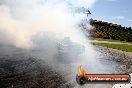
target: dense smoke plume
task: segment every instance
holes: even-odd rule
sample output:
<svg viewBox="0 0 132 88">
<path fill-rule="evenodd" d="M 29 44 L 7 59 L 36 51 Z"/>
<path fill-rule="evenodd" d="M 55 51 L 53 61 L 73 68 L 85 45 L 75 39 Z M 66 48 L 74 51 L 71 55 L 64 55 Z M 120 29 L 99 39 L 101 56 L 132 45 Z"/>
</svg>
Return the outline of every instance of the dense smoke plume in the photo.
<svg viewBox="0 0 132 88">
<path fill-rule="evenodd" d="M 29 0 L 25 1 L 21 0 L 1 0 L 0 3 L 1 3 L 0 8 L 0 37 L 1 41 L 0 43 L 15 45 L 15 46 L 23 48 L 28 48 L 32 45 L 31 38 L 34 34 L 35 35 L 40 32 L 51 32 L 65 34 L 69 36 L 71 36 L 75 38 L 74 40 L 81 41 L 79 40 L 80 38 L 75 34 L 80 32 L 77 30 L 79 29 L 75 28 L 75 27 L 77 23 L 78 19 L 75 15 L 71 9 L 74 9 L 74 5 L 75 1 L 63 0 Z M 94 0 L 91 0 L 89 6 L 92 5 L 92 4 Z M 79 1 L 75 4 L 79 6 L 81 4 L 76 4 L 79 2 L 83 2 L 78 0 Z M 71 3 L 70 5 L 68 4 Z"/>
<path fill-rule="evenodd" d="M 77 61 L 78 65 L 77 66 L 85 63 L 91 70 L 95 70 L 95 72 L 99 71 L 100 69 L 97 68 L 97 64 L 99 68 L 104 69 L 106 66 L 105 67 L 99 63 L 97 57 L 99 57 L 99 53 L 95 52 L 93 48 L 89 43 L 87 39 L 83 33 L 78 26 L 78 24 L 84 15 L 74 13 L 76 8 L 76 7 L 80 7 L 82 6 L 87 7 L 91 7 L 94 3 L 97 0 L 44 0 L 25 0 L 27 1 L 21 0 L 1 0 L 0 3 L 1 3 L 0 8 L 0 44 L 12 45 L 18 47 L 18 48 L 42 50 L 41 52 L 38 52 L 40 57 L 47 61 L 48 60 L 52 62 L 56 61 L 56 62 L 60 61 L 60 63 L 68 62 L 67 63 L 74 61 L 72 62 L 76 63 Z"/>
</svg>

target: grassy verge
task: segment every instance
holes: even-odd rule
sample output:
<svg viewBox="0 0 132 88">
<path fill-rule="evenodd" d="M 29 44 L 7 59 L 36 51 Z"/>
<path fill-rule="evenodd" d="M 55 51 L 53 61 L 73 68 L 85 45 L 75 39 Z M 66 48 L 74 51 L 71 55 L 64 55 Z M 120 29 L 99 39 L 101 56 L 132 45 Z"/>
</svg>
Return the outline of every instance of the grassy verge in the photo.
<svg viewBox="0 0 132 88">
<path fill-rule="evenodd" d="M 94 40 L 103 41 L 113 42 L 117 42 L 128 43 L 132 43 L 132 42 L 121 41 L 119 40 L 107 39 L 99 38 L 89 37 L 90 40 Z"/>
<path fill-rule="evenodd" d="M 110 48 L 116 49 L 128 52 L 132 52 L 132 45 L 122 44 L 114 44 L 102 43 L 94 43 L 94 45 L 97 45 Z"/>
</svg>

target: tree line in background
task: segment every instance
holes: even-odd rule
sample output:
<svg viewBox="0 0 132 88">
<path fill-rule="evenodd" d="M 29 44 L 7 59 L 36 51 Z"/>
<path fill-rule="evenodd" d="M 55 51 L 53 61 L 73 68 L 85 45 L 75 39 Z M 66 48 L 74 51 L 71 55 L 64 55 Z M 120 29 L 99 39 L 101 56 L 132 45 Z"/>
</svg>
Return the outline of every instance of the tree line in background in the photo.
<svg viewBox="0 0 132 88">
<path fill-rule="evenodd" d="M 91 26 L 92 24 L 93 28 L 89 30 L 86 30 L 89 32 L 90 36 L 98 38 L 110 39 L 124 41 L 132 42 L 132 28 L 130 27 L 123 27 L 120 25 L 110 23 L 96 20 L 90 19 L 89 22 Z M 82 29 L 86 29 L 86 25 L 85 24 L 81 24 L 81 26 L 84 28 Z"/>
</svg>

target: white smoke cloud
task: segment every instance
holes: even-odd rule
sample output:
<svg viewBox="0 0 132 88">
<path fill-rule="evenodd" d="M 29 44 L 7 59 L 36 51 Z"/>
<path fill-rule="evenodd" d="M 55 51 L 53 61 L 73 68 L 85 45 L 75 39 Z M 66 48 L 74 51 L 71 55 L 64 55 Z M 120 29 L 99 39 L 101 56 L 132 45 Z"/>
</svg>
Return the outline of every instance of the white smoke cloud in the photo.
<svg viewBox="0 0 132 88">
<path fill-rule="evenodd" d="M 0 43 L 7 44 L 16 45 L 18 47 L 28 47 L 29 45 L 29 39 L 26 38 L 30 36 L 27 34 L 26 28 L 25 28 L 23 23 L 19 21 L 13 19 L 13 17 L 11 16 L 9 8 L 6 6 L 0 6 L 0 41 L 1 39 Z"/>
<path fill-rule="evenodd" d="M 65 61 L 66 60 L 71 61 L 72 59 L 75 63 L 79 58 L 79 64 L 83 64 L 88 62 L 89 67 L 94 68 L 95 68 L 97 64 L 99 68 L 100 65 L 100 68 L 105 68 L 98 61 L 96 51 L 94 51 L 93 47 L 89 44 L 83 33 L 77 26 L 77 25 L 80 20 L 81 16 L 78 17 L 78 14 L 77 16 L 73 13 L 71 11 L 71 5 L 69 8 L 67 2 L 60 0 L 56 0 L 54 1 L 50 0 L 46 1 L 42 0 L 28 0 L 25 2 L 22 0 L 12 0 L 12 3 L 8 0 L 4 0 L 2 5 L 0 7 L 0 39 L 1 39 L 0 43 L 8 44 L 13 45 L 20 48 L 29 48 L 33 46 L 38 46 L 33 44 L 37 44 L 38 44 L 39 48 L 39 49 L 43 49 L 43 51 L 38 53 L 40 54 L 41 52 L 43 60 L 50 60 L 52 61 L 52 63 L 55 58 L 55 56 L 59 56 L 58 53 L 58 49 L 56 45 L 57 42 L 62 41 L 63 38 L 64 40 L 64 37 L 69 37 L 72 43 L 69 42 L 70 44 L 65 43 L 61 46 L 72 46 L 70 47 L 65 48 L 70 51 L 66 52 L 68 53 L 64 52 L 64 56 L 60 57 L 60 59 L 65 58 L 64 63 Z M 83 50 L 84 53 L 81 55 L 77 53 L 77 54 L 75 53 L 81 49 L 76 47 L 74 51 L 73 48 L 77 46 L 75 45 L 81 45 L 85 46 L 85 51 Z M 42 36 L 39 34 L 48 33 L 50 33 L 45 35 L 47 36 Z M 88 6 L 94 5 L 92 4 L 94 3 L 89 0 L 87 1 L 92 3 Z M 35 39 L 36 43 L 33 43 L 35 42 L 31 39 Z M 74 47 L 71 45 L 75 43 Z M 53 33 L 53 36 L 49 35 Z M 69 53 L 69 52 L 74 52 L 70 54 Z M 39 36 L 35 38 L 32 37 Z M 60 36 L 58 37 L 56 39 L 56 36 Z M 99 70 L 94 69 L 97 71 Z"/>
<path fill-rule="evenodd" d="M 103 72 L 110 71 L 108 67 L 101 64 L 98 59 L 99 58 L 99 54 L 97 54 L 97 53 L 89 43 L 87 39 L 79 28 L 76 26 L 80 20 L 81 16 L 75 15 L 77 14 L 72 13 L 71 9 L 73 9 L 77 6 L 79 7 L 83 6 L 90 7 L 94 4 L 95 0 L 72 0 L 74 1 L 66 0 L 25 0 L 27 1 L 21 0 L 1 0 L 0 13 L 0 43 L 13 45 L 20 48 L 29 48 L 33 46 L 38 44 L 37 49 L 35 50 L 40 49 L 34 53 L 32 51 L 33 55 L 34 55 L 38 53 L 39 57 L 48 62 L 48 61 L 54 64 L 54 60 L 57 59 L 57 62 L 64 61 L 62 62 L 68 61 L 68 63 L 72 61 L 74 62 L 71 64 L 78 64 L 74 67 L 72 67 L 72 68 L 75 74 L 75 70 L 76 66 L 81 65 L 86 65 L 87 68 L 89 72 L 96 72 L 101 71 Z M 72 41 L 69 41 L 65 43 L 65 41 L 61 40 L 61 38 L 64 39 L 64 37 L 68 37 Z M 79 51 L 81 50 L 80 49 L 79 45 L 84 46 L 85 50 L 82 49 L 83 53 Z M 56 46 L 58 42 L 61 43 L 60 40 L 63 43 L 59 45 L 61 46 Z M 69 7 L 69 3 L 71 3 L 70 6 Z M 58 37 L 56 39 L 56 36 L 60 36 Z M 86 6 L 86 2 L 88 3 Z M 42 37 L 41 35 L 42 32 Z M 52 34 L 54 35 L 49 35 Z M 60 55 L 59 53 L 60 50 Z"/>
<path fill-rule="evenodd" d="M 22 0 L 1 0 L 0 3 L 1 3 L 0 10 L 0 39 L 1 39 L 0 43 L 9 44 L 14 45 L 18 47 L 24 48 L 30 47 L 32 43 L 30 40 L 32 35 L 34 35 L 38 33 L 39 32 L 43 32 L 47 31 L 50 32 L 63 33 L 67 35 L 74 36 L 73 38 L 76 38 L 73 40 L 76 40 L 81 39 L 77 37 L 75 32 L 79 33 L 79 31 L 75 30 L 74 31 L 76 23 L 77 25 L 78 18 L 77 18 L 70 12 L 70 8 L 68 6 L 69 4 L 67 3 L 71 3 L 75 5 L 79 6 L 83 5 L 86 6 L 86 2 L 88 7 L 91 7 L 95 1 L 95 0 L 72 0 L 73 1 L 67 0 L 68 1 L 64 0 L 28 0 L 24 1 Z M 74 6 L 73 7 L 74 9 Z"/>
<path fill-rule="evenodd" d="M 33 44 L 37 44 L 38 44 L 39 48 L 44 50 L 38 54 L 42 53 L 41 54 L 45 61 L 46 60 L 51 60 L 52 63 L 55 58 L 58 58 L 54 56 L 59 56 L 58 53 L 58 48 L 56 47 L 56 43 L 63 40 L 60 40 L 65 38 L 63 37 L 69 37 L 71 41 L 75 43 L 75 45 L 73 48 L 72 44 L 73 43 L 67 44 L 66 45 L 67 46 L 72 46 L 71 47 L 65 49 L 69 50 L 67 54 L 64 51 L 64 55 L 65 56 L 60 57 L 60 59 L 64 58 L 69 61 L 73 60 L 75 63 L 78 59 L 80 65 L 85 63 L 86 65 L 88 62 L 89 67 L 93 68 L 92 69 L 96 67 L 96 65 L 100 66 L 100 68 L 105 68 L 98 61 L 96 51 L 94 51 L 93 47 L 89 44 L 83 33 L 77 26 L 77 25 L 80 20 L 81 16 L 75 15 L 77 14 L 72 13 L 71 9 L 72 7 L 67 4 L 67 1 L 63 0 L 54 0 L 56 1 L 48 0 L 49 1 L 43 0 L 26 0 L 28 1 L 20 0 L 12 0 L 12 2 L 9 0 L 3 0 L 5 1 L 1 2 L 2 4 L 0 7 L 0 39 L 1 39 L 0 43 L 8 44 L 13 45 L 20 48 L 29 48 L 33 46 L 38 46 Z M 84 53 L 81 55 L 77 53 L 77 54 L 75 53 L 81 49 L 76 47 L 74 51 L 73 49 L 76 45 L 81 45 L 85 46 L 85 51 L 83 50 Z M 91 1 L 91 0 L 86 1 L 92 4 L 87 5 L 92 6 L 95 0 Z M 45 32 L 46 36 L 41 36 L 40 34 Z M 80 0 L 78 0 L 78 1 L 73 3 L 79 3 L 78 4 L 78 6 L 80 6 L 79 4 Z M 35 36 L 38 36 L 38 38 L 32 38 Z M 35 42 L 31 39 L 35 39 L 36 43 L 33 43 Z M 64 46 L 65 47 L 65 42 L 63 46 L 62 44 L 62 48 Z M 70 2 L 69 0 L 69 4 L 74 2 Z M 53 36 L 49 35 L 53 33 Z M 74 52 L 70 54 L 69 53 L 69 52 Z M 56 36 L 60 36 L 58 37 L 56 39 Z M 73 9 L 75 8 L 73 5 Z M 99 70 L 94 69 L 97 71 Z"/>
</svg>

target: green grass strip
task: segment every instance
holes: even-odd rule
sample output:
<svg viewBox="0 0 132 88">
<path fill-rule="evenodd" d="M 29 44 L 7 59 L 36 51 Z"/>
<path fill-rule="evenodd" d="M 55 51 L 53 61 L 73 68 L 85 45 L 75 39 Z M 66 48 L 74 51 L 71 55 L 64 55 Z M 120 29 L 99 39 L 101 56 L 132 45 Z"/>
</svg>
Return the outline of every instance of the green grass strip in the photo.
<svg viewBox="0 0 132 88">
<path fill-rule="evenodd" d="M 119 40 L 108 39 L 98 38 L 92 37 L 88 37 L 88 39 L 93 40 L 104 41 L 113 42 L 117 42 L 128 43 L 132 43 L 132 42 L 121 41 Z"/>
<path fill-rule="evenodd" d="M 132 45 L 122 44 L 114 44 L 102 43 L 94 43 L 94 45 L 96 45 L 106 47 L 120 50 L 128 52 L 132 52 Z"/>
</svg>

